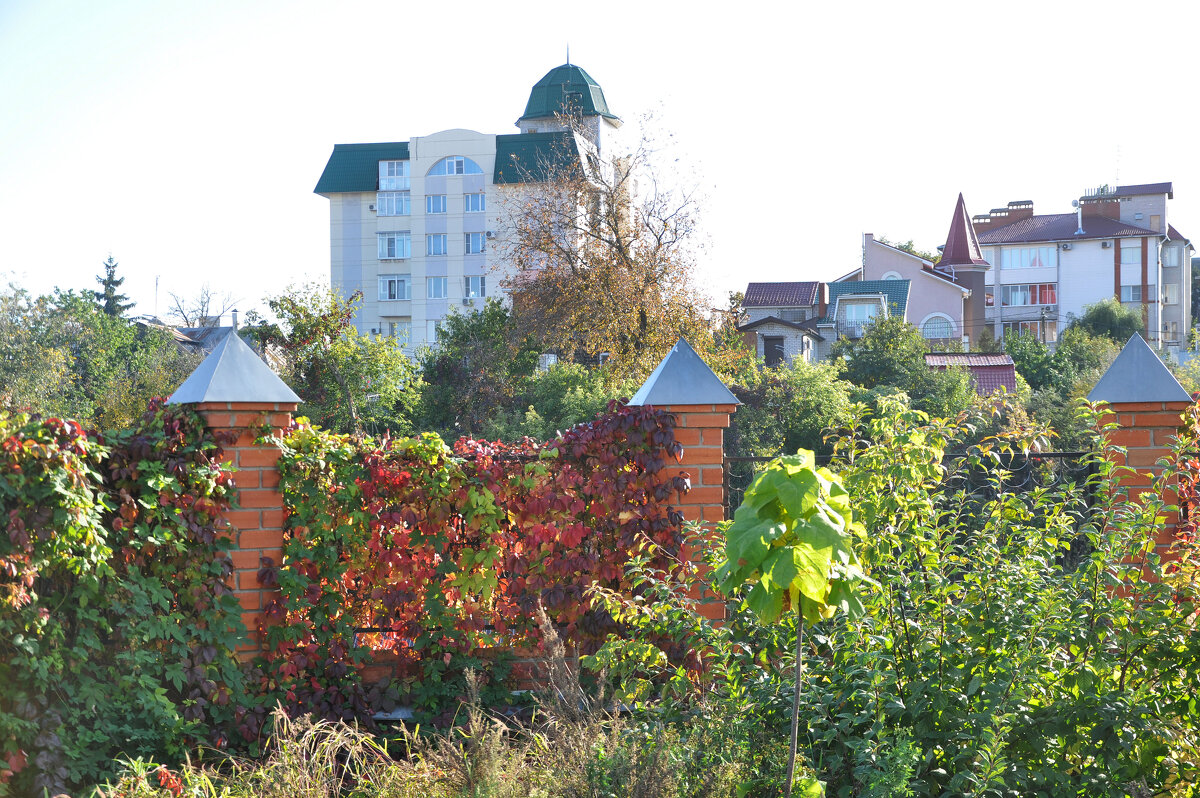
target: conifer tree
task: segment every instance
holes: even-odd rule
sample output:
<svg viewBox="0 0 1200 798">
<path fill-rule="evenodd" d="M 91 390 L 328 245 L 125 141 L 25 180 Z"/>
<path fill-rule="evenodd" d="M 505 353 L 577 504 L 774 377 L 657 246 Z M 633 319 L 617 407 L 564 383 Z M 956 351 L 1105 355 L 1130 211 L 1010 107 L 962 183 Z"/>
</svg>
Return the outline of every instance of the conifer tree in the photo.
<svg viewBox="0 0 1200 798">
<path fill-rule="evenodd" d="M 116 278 L 116 270 L 119 265 L 110 254 L 107 260 L 103 265 L 105 272 L 104 276 L 97 276 L 96 281 L 102 286 L 101 290 L 92 292 L 98 307 L 107 315 L 114 317 L 119 317 L 135 305 L 130 301 L 126 295 L 117 293 L 117 291 L 124 282 L 124 278 Z"/>
</svg>

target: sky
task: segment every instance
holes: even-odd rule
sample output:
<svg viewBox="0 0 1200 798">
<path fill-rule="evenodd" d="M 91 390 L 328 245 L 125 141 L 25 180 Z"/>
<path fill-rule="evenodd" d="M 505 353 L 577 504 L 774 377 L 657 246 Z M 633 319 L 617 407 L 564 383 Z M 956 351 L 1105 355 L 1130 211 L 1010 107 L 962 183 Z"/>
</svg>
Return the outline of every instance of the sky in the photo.
<svg viewBox="0 0 1200 798">
<path fill-rule="evenodd" d="M 34 291 L 91 288 L 111 252 L 139 313 L 166 313 L 171 293 L 191 297 L 204 285 L 233 297 L 243 313 L 290 284 L 329 280 L 329 201 L 311 192 L 335 143 L 403 140 L 453 127 L 512 134 L 534 82 L 569 57 L 601 83 L 612 111 L 630 121 L 653 113 L 660 138 L 670 138 L 671 180 L 698 189 L 704 237 L 698 276 L 716 304 L 749 281 L 832 279 L 859 265 L 864 231 L 931 250 L 944 240 L 959 191 L 973 215 L 1015 200 L 1033 200 L 1036 213 L 1069 213 L 1071 199 L 1100 184 L 1174 181 L 1170 220 L 1184 235 L 1200 237 L 1196 31 L 1200 8 L 1187 2 L 827 3 L 437 3 L 183 0 L 0 0 L 0 278 Z"/>
</svg>

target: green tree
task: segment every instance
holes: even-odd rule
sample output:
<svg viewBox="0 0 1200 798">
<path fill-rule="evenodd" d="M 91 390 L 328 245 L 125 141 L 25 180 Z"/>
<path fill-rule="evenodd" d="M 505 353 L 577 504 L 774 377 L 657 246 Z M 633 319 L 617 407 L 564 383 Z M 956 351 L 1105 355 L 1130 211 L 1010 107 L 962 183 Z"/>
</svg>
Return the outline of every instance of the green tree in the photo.
<svg viewBox="0 0 1200 798">
<path fill-rule="evenodd" d="M 1083 315 L 1070 321 L 1069 329 L 1075 329 L 1093 336 L 1107 338 L 1119 345 L 1126 343 L 1132 335 L 1144 331 L 1145 326 L 1141 311 L 1126 307 L 1114 296 L 1096 303 L 1085 306 Z"/>
<path fill-rule="evenodd" d="M 961 369 L 932 370 L 923 358 L 928 349 L 928 343 L 917 328 L 897 315 L 876 319 L 858 339 L 840 338 L 831 348 L 832 357 L 845 360 L 844 378 L 865 389 L 898 388 L 907 394 L 916 408 L 940 415 L 954 415 L 971 404 L 975 396 L 968 373 Z"/>
<path fill-rule="evenodd" d="M 829 448 L 823 440 L 826 433 L 848 420 L 852 385 L 839 378 L 837 365 L 828 363 L 810 363 L 798 358 L 785 367 L 762 369 L 754 379 L 735 385 L 733 390 L 742 404 L 734 416 L 727 451 L 744 456 L 771 456 L 806 449 L 827 453 Z"/>
<path fill-rule="evenodd" d="M 128 300 L 127 295 L 116 293 L 126 279 L 115 276 L 118 265 L 111 253 L 103 265 L 105 275 L 96 277 L 97 283 L 101 285 L 101 290 L 92 292 L 97 306 L 107 315 L 116 317 L 121 316 L 135 304 Z"/>
<path fill-rule="evenodd" d="M 511 407 L 516 397 L 523 392 L 525 382 L 537 367 L 539 352 L 530 340 L 519 340 L 508 309 L 496 299 L 489 299 L 483 308 L 468 314 L 450 314 L 439 324 L 437 346 L 424 351 L 419 360 L 424 383 L 437 389 L 424 391 L 419 413 L 424 428 L 441 431 L 449 441 L 461 435 L 478 435 L 492 418 Z"/>
<path fill-rule="evenodd" d="M 403 353 L 394 338 L 359 335 L 352 321 L 363 296 L 359 291 L 347 299 L 326 288 L 312 285 L 291 288 L 267 302 L 279 321 L 278 325 L 260 324 L 253 332 L 264 345 L 277 347 L 285 360 L 284 378 L 304 401 L 299 411 L 321 426 L 336 431 L 410 434 L 422 383 L 413 364 Z"/>
</svg>

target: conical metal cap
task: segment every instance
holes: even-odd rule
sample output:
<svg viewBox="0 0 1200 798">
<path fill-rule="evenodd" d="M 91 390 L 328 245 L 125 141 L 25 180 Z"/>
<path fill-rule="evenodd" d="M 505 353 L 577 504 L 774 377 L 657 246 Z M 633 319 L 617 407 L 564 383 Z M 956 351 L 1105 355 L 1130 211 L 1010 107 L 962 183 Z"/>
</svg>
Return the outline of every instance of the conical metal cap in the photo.
<svg viewBox="0 0 1200 798">
<path fill-rule="evenodd" d="M 658 365 L 629 402 L 633 406 L 653 405 L 657 406 L 672 405 L 741 404 L 738 400 L 688 343 L 682 337 Z"/>
<path fill-rule="evenodd" d="M 1192 398 L 1140 334 L 1135 333 L 1087 397 L 1091 402 L 1104 401 L 1111 404 L 1138 402 L 1191 402 Z"/>
<path fill-rule="evenodd" d="M 174 404 L 214 402 L 300 403 L 300 399 L 235 332 L 231 331 L 214 349 L 167 401 Z"/>
</svg>

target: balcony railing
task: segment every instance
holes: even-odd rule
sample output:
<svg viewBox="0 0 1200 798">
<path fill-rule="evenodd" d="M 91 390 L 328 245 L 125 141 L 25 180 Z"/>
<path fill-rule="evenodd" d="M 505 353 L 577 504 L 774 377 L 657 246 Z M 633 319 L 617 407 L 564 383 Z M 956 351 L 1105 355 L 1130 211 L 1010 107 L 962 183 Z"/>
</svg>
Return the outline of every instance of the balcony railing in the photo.
<svg viewBox="0 0 1200 798">
<path fill-rule="evenodd" d="M 837 332 L 840 337 L 857 339 L 862 337 L 869 326 L 873 324 L 873 320 L 859 321 L 852 321 L 842 320 L 837 322 Z"/>
</svg>

